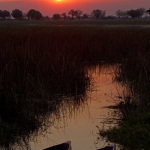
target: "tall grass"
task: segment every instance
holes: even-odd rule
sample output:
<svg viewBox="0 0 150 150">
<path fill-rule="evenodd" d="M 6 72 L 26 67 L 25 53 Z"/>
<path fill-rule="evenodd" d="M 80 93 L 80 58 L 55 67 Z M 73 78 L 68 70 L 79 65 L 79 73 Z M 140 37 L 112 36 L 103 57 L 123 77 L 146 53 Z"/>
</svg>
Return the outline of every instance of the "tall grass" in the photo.
<svg viewBox="0 0 150 150">
<path fill-rule="evenodd" d="M 134 58 L 133 55 L 129 55 L 128 58 L 122 61 L 122 65 L 119 67 L 119 71 L 117 73 L 116 80 L 120 82 L 122 82 L 127 86 L 129 87 L 130 91 L 131 91 L 129 96 L 124 96 L 124 100 L 125 104 L 130 103 L 128 104 L 135 105 L 136 105 L 136 112 L 134 109 L 134 113 L 137 114 L 139 114 L 145 112 L 149 112 L 150 104 L 149 98 L 150 94 L 149 90 L 150 88 L 150 69 L 149 65 L 150 61 L 149 58 L 150 54 L 148 50 L 147 52 L 143 50 L 142 52 L 140 51 L 134 54 Z M 128 112 L 128 115 L 131 116 L 131 112 Z"/>
<path fill-rule="evenodd" d="M 84 69 L 84 64 L 87 63 L 98 62 L 103 60 L 110 61 L 123 60 L 127 65 L 127 60 L 130 60 L 138 69 L 138 65 L 133 60 L 138 60 L 134 58 L 138 53 L 144 55 L 148 58 L 150 42 L 149 39 L 150 29 L 145 28 L 112 28 L 83 26 L 74 26 L 54 27 L 45 25 L 43 26 L 25 26 L 12 26 L 1 26 L 0 31 L 0 61 L 1 59 L 0 68 L 0 107 L 1 125 L 3 128 L 2 135 L 8 135 L 4 138 L 1 135 L 1 139 L 9 139 L 8 141 L 0 140 L 2 144 L 7 145 L 12 139 L 7 136 L 12 134 L 11 129 L 15 127 L 13 131 L 15 136 L 23 134 L 21 130 L 29 131 L 40 127 L 40 122 L 39 117 L 42 114 L 46 114 L 46 112 L 55 110 L 55 106 L 50 103 L 48 103 L 54 100 L 57 101 L 57 95 L 63 94 L 64 95 L 84 95 L 86 88 L 88 88 L 90 83 L 86 69 Z M 147 62 L 143 65 L 143 71 L 140 70 L 140 73 L 145 72 L 145 84 L 148 80 L 148 67 Z M 21 129 L 16 132 L 16 128 Z M 27 125 L 23 125 L 25 121 Z M 128 71 L 127 67 L 125 70 Z"/>
<path fill-rule="evenodd" d="M 79 66 L 78 55 L 75 56 L 74 51 L 67 52 L 64 46 L 61 48 L 61 39 L 58 40 L 58 33 L 55 33 L 56 28 L 50 28 L 50 29 L 26 27 L 10 28 L 5 28 L 1 29 L 1 40 L 0 44 L 1 48 L 0 56 L 1 61 L 0 68 L 1 72 L 0 73 L 0 114 L 2 122 L 1 125 L 1 131 L 0 144 L 7 145 L 13 138 L 15 136 L 22 134 L 27 134 L 30 130 L 38 128 L 41 126 L 41 119 L 38 117 L 40 116 L 48 111 L 54 111 L 56 106 L 49 102 L 53 101 L 57 101 L 57 94 L 63 94 L 65 95 L 70 94 L 75 95 L 73 94 L 83 95 L 85 92 L 85 90 L 89 84 L 89 80 L 87 76 L 85 71 Z"/>
<path fill-rule="evenodd" d="M 125 150 L 126 149 L 144 149 L 148 150 L 149 148 L 150 134 L 149 128 L 150 128 L 149 124 L 150 94 L 150 69 L 149 65 L 150 61 L 149 56 L 150 58 L 150 51 L 149 53 L 150 47 L 150 43 L 149 42 L 145 42 L 146 38 L 146 35 L 142 40 L 141 38 L 137 36 L 132 42 L 135 46 L 131 47 L 132 48 L 130 52 L 128 53 L 127 57 L 122 59 L 122 65 L 119 65 L 118 70 L 117 68 L 115 80 L 122 83 L 123 85 L 128 87 L 127 88 L 128 92 L 126 91 L 120 96 L 121 100 L 121 101 L 115 108 L 119 109 L 120 120 L 117 127 L 105 131 L 100 129 L 99 128 L 100 135 L 101 135 L 112 141 L 123 145 Z M 145 33 L 142 30 L 143 34 Z M 139 42 L 138 44 L 136 43 Z"/>
</svg>

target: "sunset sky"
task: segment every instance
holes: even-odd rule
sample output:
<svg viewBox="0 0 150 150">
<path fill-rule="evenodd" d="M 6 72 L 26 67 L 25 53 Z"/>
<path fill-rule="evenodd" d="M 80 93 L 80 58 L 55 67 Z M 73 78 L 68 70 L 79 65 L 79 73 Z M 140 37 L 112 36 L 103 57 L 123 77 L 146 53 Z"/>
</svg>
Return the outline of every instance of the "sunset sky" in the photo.
<svg viewBox="0 0 150 150">
<path fill-rule="evenodd" d="M 56 13 L 67 13 L 68 15 L 69 10 L 74 9 L 79 9 L 83 11 L 83 13 L 89 13 L 89 14 L 95 9 L 106 10 L 106 15 L 115 15 L 115 13 L 118 9 L 123 10 L 127 10 L 140 8 L 140 7 L 148 9 L 150 8 L 150 0 L 59 0 L 61 1 L 53 0 L 0 0 L 0 10 L 7 10 L 11 11 L 14 9 L 19 9 L 26 13 L 27 12 L 31 9 L 33 9 L 37 10 L 41 12 L 43 16 L 47 16 L 52 17 L 53 14 Z"/>
</svg>

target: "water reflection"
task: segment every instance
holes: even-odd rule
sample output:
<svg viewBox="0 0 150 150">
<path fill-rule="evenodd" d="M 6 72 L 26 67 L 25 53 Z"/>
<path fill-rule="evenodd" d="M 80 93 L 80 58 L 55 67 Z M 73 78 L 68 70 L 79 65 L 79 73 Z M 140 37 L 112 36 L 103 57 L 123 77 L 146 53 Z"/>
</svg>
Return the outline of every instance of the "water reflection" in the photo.
<svg viewBox="0 0 150 150">
<path fill-rule="evenodd" d="M 109 120 L 113 111 L 105 106 L 115 105 L 115 96 L 118 96 L 118 91 L 120 94 L 123 89 L 122 86 L 113 81 L 112 78 L 116 69 L 116 64 L 102 64 L 96 65 L 94 64 L 84 68 L 88 71 L 88 75 L 90 79 L 90 86 L 84 94 L 66 96 L 62 95 L 58 95 L 57 102 L 53 101 L 55 107 L 55 111 L 49 112 L 45 115 L 45 119 L 40 128 L 29 135 L 26 145 L 22 144 L 21 147 L 17 145 L 11 147 L 17 149 L 22 149 L 41 150 L 48 147 L 52 146 L 56 144 L 62 143 L 69 140 L 72 141 L 72 148 L 75 150 L 95 150 L 99 148 L 103 147 L 109 143 L 104 139 L 97 139 L 98 135 L 97 136 L 98 131 L 96 126 L 102 125 L 103 126 L 102 122 Z M 105 123 L 105 129 L 114 126 L 114 122 L 109 122 L 107 127 Z"/>
<path fill-rule="evenodd" d="M 56 27 L 63 27 L 63 25 L 56 25 Z"/>
</svg>

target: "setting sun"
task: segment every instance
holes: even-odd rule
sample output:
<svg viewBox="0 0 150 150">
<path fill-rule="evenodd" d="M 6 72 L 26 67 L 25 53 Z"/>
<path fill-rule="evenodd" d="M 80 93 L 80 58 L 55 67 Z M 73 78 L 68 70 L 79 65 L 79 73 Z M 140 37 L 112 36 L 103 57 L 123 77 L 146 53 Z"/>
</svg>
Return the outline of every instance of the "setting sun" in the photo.
<svg viewBox="0 0 150 150">
<path fill-rule="evenodd" d="M 60 2 L 62 0 L 57 0 L 57 2 Z"/>
</svg>

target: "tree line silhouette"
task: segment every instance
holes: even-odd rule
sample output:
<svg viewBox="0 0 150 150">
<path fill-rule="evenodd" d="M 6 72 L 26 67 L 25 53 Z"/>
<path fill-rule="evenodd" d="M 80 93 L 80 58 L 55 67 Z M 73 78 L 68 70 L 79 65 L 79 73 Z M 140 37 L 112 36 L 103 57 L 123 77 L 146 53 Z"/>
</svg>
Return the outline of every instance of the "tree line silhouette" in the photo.
<svg viewBox="0 0 150 150">
<path fill-rule="evenodd" d="M 104 11 L 99 9 L 93 10 L 91 14 L 83 13 L 80 9 L 76 10 L 72 9 L 68 12 L 68 17 L 66 13 L 58 14 L 53 14 L 53 19 L 56 20 L 60 20 L 58 19 L 63 18 L 65 20 L 67 19 L 72 20 L 76 18 L 79 20 L 82 18 L 82 19 L 95 18 L 97 19 L 101 18 L 115 18 L 112 16 L 108 16 L 106 17 L 106 13 L 105 9 Z M 51 19 L 48 16 L 44 17 L 43 16 L 41 12 L 33 9 L 30 9 L 27 13 L 23 13 L 22 11 L 18 9 L 14 9 L 11 13 L 9 11 L 5 10 L 0 10 L 0 15 L 1 19 L 5 20 L 7 17 L 11 17 L 11 16 L 15 18 L 16 20 L 20 20 L 25 18 L 31 20 L 41 20 L 42 18 L 45 19 Z M 128 18 L 130 17 L 134 19 L 135 18 L 140 18 L 145 14 L 149 14 L 150 16 L 150 9 L 146 10 L 145 8 L 141 8 L 137 9 L 132 9 L 127 11 L 119 10 L 116 11 L 116 16 L 119 18 Z"/>
<path fill-rule="evenodd" d="M 20 20 L 24 18 L 32 19 L 39 20 L 43 17 L 41 13 L 40 12 L 33 9 L 30 10 L 26 13 L 28 14 L 23 13 L 21 10 L 17 9 L 13 10 L 11 14 L 9 11 L 5 10 L 4 11 L 0 10 L 0 16 L 2 19 L 6 19 L 6 17 L 11 17 L 11 16 L 18 20 Z"/>
</svg>

